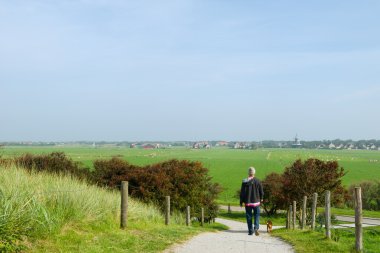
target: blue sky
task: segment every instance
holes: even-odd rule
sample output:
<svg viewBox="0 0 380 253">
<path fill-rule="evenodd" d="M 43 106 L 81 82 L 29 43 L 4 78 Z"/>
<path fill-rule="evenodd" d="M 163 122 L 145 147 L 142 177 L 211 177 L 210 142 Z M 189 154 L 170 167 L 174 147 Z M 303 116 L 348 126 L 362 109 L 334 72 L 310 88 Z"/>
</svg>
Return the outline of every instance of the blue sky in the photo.
<svg viewBox="0 0 380 253">
<path fill-rule="evenodd" d="M 112 141 L 131 140 L 237 140 L 292 139 L 296 133 L 304 140 L 325 139 L 380 139 L 380 32 L 380 1 L 186 1 L 42 0 L 0 0 L 0 106 L 2 110 L 0 124 L 0 141 L 41 141 L 106 140 Z"/>
</svg>

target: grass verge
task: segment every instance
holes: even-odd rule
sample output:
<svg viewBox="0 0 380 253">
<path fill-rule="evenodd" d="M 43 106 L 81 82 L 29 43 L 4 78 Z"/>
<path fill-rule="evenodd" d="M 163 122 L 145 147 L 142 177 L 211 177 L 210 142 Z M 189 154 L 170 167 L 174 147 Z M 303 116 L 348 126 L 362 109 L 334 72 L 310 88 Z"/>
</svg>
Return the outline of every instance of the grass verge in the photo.
<svg viewBox="0 0 380 253">
<path fill-rule="evenodd" d="M 306 253 L 310 252 L 321 253 L 332 252 L 336 253 L 341 252 L 355 252 L 355 235 L 354 229 L 332 229 L 332 240 L 325 239 L 324 230 L 321 229 L 316 231 L 304 230 L 292 230 L 280 229 L 278 230 L 273 230 L 272 235 L 280 238 L 292 244 L 297 253 Z M 369 227 L 363 229 L 364 232 L 363 237 L 364 253 L 371 253 L 380 252 L 379 248 L 380 240 L 380 227 Z"/>
</svg>

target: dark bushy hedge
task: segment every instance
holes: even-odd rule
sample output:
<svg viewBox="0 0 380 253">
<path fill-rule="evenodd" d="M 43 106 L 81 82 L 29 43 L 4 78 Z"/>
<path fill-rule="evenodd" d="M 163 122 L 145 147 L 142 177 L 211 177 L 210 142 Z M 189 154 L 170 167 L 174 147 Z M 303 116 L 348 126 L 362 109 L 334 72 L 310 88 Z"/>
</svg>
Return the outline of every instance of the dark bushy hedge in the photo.
<svg viewBox="0 0 380 253">
<path fill-rule="evenodd" d="M 152 202 L 163 208 L 165 196 L 171 195 L 171 207 L 176 210 L 184 211 L 189 204 L 194 212 L 199 212 L 201 207 L 205 207 L 206 214 L 215 217 L 217 212 L 217 208 L 216 199 L 221 190 L 219 185 L 211 182 L 211 177 L 208 176 L 208 170 L 199 162 L 172 160 L 143 167 L 134 166 L 118 158 L 113 158 L 110 160 L 98 160 L 94 162 L 94 167 L 93 178 L 94 182 L 102 186 L 115 187 L 119 186 L 122 180 L 129 181 L 129 189 L 131 196 L 138 198 L 145 202 Z"/>
<path fill-rule="evenodd" d="M 89 178 L 90 174 L 89 169 L 85 168 L 81 168 L 80 163 L 74 161 L 62 152 L 54 152 L 49 154 L 34 155 L 28 153 L 14 158 L 13 161 L 16 165 L 24 168 L 30 171 L 32 170 L 39 171 L 45 171 L 51 173 L 62 174 L 70 174 L 77 177 L 81 179 L 85 179 Z"/>
</svg>

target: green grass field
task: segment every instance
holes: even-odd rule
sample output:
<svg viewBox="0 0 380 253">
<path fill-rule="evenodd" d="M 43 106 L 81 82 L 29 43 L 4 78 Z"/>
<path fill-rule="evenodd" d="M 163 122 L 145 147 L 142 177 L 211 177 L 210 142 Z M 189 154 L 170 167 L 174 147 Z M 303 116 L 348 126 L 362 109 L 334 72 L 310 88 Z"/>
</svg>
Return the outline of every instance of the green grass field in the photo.
<svg viewBox="0 0 380 253">
<path fill-rule="evenodd" d="M 222 203 L 237 203 L 237 199 L 234 196 L 240 185 L 242 179 L 246 176 L 247 168 L 253 165 L 257 171 L 257 177 L 262 179 L 271 172 L 281 172 L 296 159 L 317 158 L 323 160 L 337 160 L 341 166 L 349 173 L 343 178 L 343 183 L 346 185 L 364 180 L 372 180 L 380 178 L 380 151 L 352 150 L 320 150 L 298 149 L 269 149 L 247 150 L 238 150 L 223 148 L 215 148 L 208 150 L 197 150 L 186 148 L 156 149 L 151 150 L 133 149 L 122 147 L 100 147 L 96 148 L 88 147 L 6 147 L 0 150 L 0 154 L 4 157 L 8 157 L 28 152 L 36 154 L 39 153 L 49 153 L 53 151 L 62 151 L 71 156 L 74 160 L 79 161 L 92 168 L 92 162 L 97 159 L 108 159 L 114 156 L 119 156 L 133 164 L 142 165 L 150 164 L 173 158 L 181 159 L 198 160 L 202 162 L 210 170 L 210 174 L 215 182 L 219 182 L 224 188 L 219 200 Z"/>
</svg>

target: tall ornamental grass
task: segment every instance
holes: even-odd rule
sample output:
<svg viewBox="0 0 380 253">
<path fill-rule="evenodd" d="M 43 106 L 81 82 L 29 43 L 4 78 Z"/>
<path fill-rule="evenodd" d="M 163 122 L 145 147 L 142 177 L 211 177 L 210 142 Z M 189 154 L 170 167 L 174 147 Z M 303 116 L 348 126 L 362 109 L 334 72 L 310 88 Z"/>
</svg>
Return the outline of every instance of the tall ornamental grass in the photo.
<svg viewBox="0 0 380 253">
<path fill-rule="evenodd" d="M 0 167 L 0 252 L 9 251 L 21 251 L 26 248 L 23 243 L 26 240 L 31 241 L 45 238 L 49 235 L 53 235 L 59 232 L 64 225 L 70 223 L 87 223 L 96 226 L 106 226 L 117 227 L 120 215 L 120 196 L 119 192 L 97 187 L 67 176 L 49 174 L 42 172 L 29 172 L 25 170 L 14 166 L 8 167 Z M 129 202 L 129 221 L 148 222 L 162 222 L 162 216 L 157 209 L 130 199 Z"/>
</svg>

